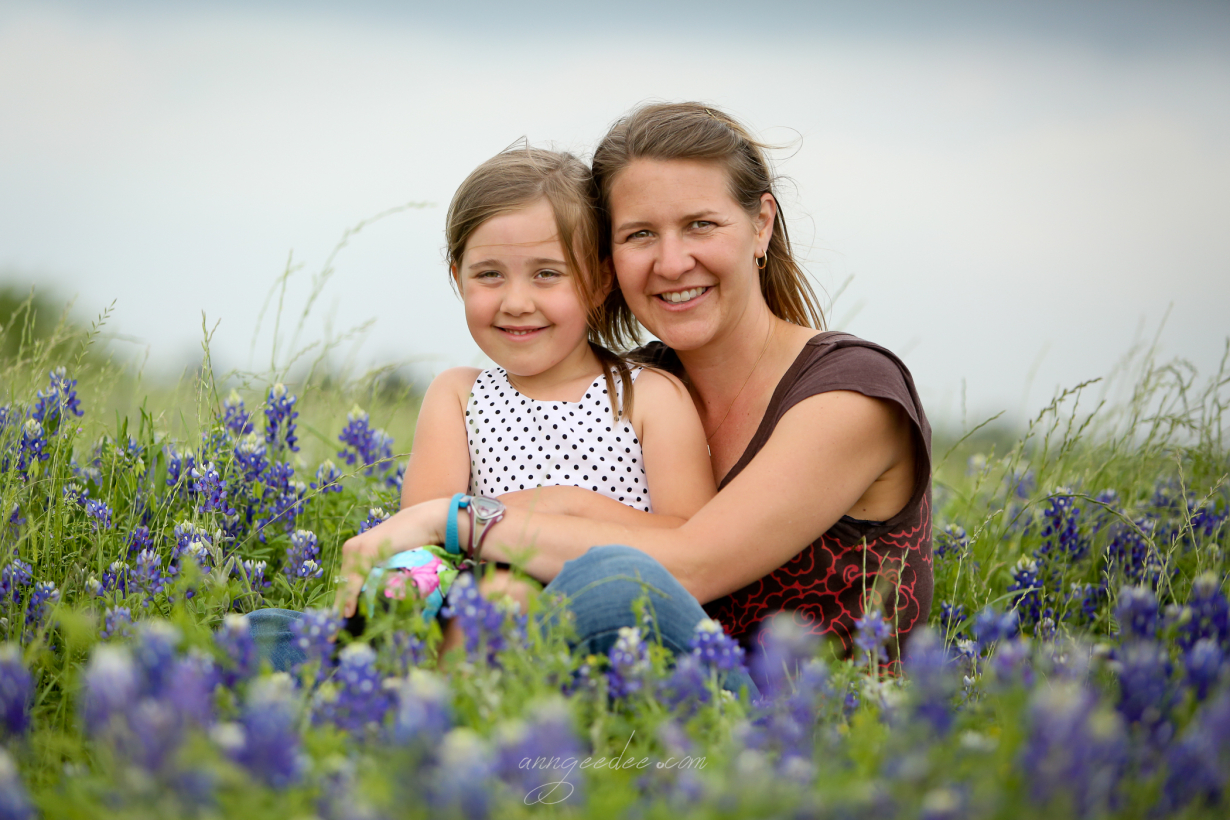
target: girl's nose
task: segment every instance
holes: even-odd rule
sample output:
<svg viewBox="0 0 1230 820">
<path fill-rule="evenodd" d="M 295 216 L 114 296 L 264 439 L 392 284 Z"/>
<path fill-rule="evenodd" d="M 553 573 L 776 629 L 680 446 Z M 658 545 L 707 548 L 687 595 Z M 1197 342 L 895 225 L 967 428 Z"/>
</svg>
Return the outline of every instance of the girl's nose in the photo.
<svg viewBox="0 0 1230 820">
<path fill-rule="evenodd" d="M 666 279 L 676 279 L 693 268 L 695 262 L 682 237 L 668 233 L 663 233 L 657 245 L 658 253 L 654 266 L 654 272 Z"/>
<path fill-rule="evenodd" d="M 507 314 L 516 316 L 534 312 L 535 308 L 531 286 L 514 277 L 508 284 L 504 290 L 504 296 L 501 306 L 502 311 Z"/>
</svg>

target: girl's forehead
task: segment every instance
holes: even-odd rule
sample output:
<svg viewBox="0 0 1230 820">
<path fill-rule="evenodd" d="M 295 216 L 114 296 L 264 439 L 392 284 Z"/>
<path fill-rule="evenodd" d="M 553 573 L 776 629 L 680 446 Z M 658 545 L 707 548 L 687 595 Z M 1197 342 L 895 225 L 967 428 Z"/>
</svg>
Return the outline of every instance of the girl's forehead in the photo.
<svg viewBox="0 0 1230 820">
<path fill-rule="evenodd" d="M 467 257 L 476 252 L 488 253 L 495 252 L 513 255 L 538 255 L 541 251 L 553 248 L 558 254 L 562 251 L 553 211 L 544 199 L 530 205 L 494 216 L 481 224 L 471 235 L 466 244 L 465 253 Z"/>
</svg>

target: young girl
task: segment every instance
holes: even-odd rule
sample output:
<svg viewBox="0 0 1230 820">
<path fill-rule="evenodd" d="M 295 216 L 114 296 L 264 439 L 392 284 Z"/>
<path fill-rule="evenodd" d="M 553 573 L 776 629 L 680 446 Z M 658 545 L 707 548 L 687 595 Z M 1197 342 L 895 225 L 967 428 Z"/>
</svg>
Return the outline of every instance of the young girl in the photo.
<svg viewBox="0 0 1230 820">
<path fill-rule="evenodd" d="M 441 373 L 429 386 L 422 405 L 403 486 L 402 507 L 459 493 L 492 497 L 547 486 L 573 486 L 580 492 L 599 492 L 625 504 L 610 514 L 626 522 L 678 527 L 716 493 L 701 422 L 685 387 L 673 375 L 631 366 L 608 350 L 630 339 L 634 328 L 604 310 L 614 275 L 599 260 L 599 220 L 591 199 L 589 169 L 571 154 L 521 147 L 503 152 L 479 166 L 456 191 L 447 215 L 447 256 L 451 277 L 462 299 L 471 336 L 497 367 L 486 370 L 460 366 Z M 395 598 L 411 581 L 427 598 L 426 617 L 433 617 L 455 572 L 443 550 L 433 547 L 400 554 L 385 566 L 407 570 L 384 581 L 385 594 Z"/>
</svg>

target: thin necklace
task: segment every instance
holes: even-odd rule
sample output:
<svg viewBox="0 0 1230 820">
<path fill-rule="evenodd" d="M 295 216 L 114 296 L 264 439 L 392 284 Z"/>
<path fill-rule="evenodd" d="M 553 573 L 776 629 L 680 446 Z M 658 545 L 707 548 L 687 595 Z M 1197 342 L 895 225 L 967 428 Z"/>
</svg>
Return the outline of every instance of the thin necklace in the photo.
<svg viewBox="0 0 1230 820">
<path fill-rule="evenodd" d="M 735 404 L 753 375 L 766 352 L 775 326 L 770 321 L 770 327 L 763 347 L 757 359 L 744 382 L 729 405 L 725 415 L 714 430 L 706 436 L 707 448 L 711 457 L 711 449 L 708 448 L 708 443 L 720 429 L 729 416 Z"/>
</svg>

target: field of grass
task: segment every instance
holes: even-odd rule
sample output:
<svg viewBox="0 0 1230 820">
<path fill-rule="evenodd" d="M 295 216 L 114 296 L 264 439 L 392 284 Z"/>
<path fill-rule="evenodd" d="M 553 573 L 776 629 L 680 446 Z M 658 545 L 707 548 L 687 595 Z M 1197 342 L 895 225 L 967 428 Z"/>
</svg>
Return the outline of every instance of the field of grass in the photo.
<svg viewBox="0 0 1230 820">
<path fill-rule="evenodd" d="M 902 673 L 878 665 L 888 626 L 870 615 L 861 622 L 858 655 L 849 660 L 779 622 L 763 655 L 748 659 L 718 631 L 698 629 L 692 653 L 673 662 L 646 629 L 626 632 L 608 658 L 571 655 L 564 633 L 480 600 L 458 607 L 467 636 L 466 655 L 436 666 L 436 633 L 417 626 L 413 603 L 371 624 L 364 640 L 331 642 L 339 623 L 328 609 L 340 542 L 397 505 L 399 475 L 414 424 L 415 396 L 378 378 L 349 381 L 301 369 L 262 375 L 214 374 L 208 363 L 175 386 L 148 384 L 90 351 L 89 333 L 63 332 L 14 346 L 0 374 L 0 816 L 5 818 L 190 817 L 850 817 L 1224 817 L 1230 805 L 1230 605 L 1226 597 L 1230 460 L 1224 442 L 1230 373 L 1199 375 L 1140 353 L 1119 380 L 1123 393 L 1099 405 L 1097 384 L 1066 391 L 1019 435 L 988 437 L 985 428 L 935 446 L 935 601 L 929 630 L 914 639 Z M 308 660 L 288 675 L 260 668 L 243 614 L 270 605 L 310 611 L 299 629 Z M 740 664 L 752 665 L 769 684 L 754 704 L 732 698 L 719 688 L 722 676 Z"/>
</svg>

